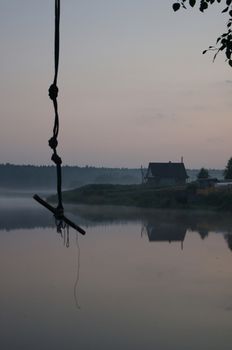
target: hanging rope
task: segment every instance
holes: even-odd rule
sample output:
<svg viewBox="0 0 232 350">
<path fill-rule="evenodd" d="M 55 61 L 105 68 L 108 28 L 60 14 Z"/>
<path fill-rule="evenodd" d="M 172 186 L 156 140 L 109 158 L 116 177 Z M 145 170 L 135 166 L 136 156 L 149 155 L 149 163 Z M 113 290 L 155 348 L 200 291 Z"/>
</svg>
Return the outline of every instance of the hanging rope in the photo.
<svg viewBox="0 0 232 350">
<path fill-rule="evenodd" d="M 59 128 L 59 122 L 58 105 L 57 101 L 58 93 L 57 80 L 58 76 L 59 60 L 60 33 L 60 0 L 55 0 L 55 24 L 54 47 L 54 79 L 49 89 L 49 96 L 53 103 L 55 115 L 54 122 L 53 133 L 52 137 L 48 141 L 49 145 L 53 151 L 51 159 L 56 165 L 57 179 L 57 191 L 58 203 L 56 209 L 36 194 L 33 197 L 36 201 L 53 213 L 56 221 L 57 232 L 62 233 L 62 229 L 67 228 L 67 241 L 66 245 L 69 246 L 69 238 L 68 227 L 70 226 L 76 230 L 80 233 L 84 235 L 85 231 L 80 227 L 67 218 L 64 214 L 64 210 L 62 200 L 62 174 L 61 167 L 62 161 L 60 157 L 57 153 L 58 140 Z"/>
<path fill-rule="evenodd" d="M 62 192 L 62 174 L 61 167 L 62 161 L 58 154 L 56 149 L 58 145 L 59 124 L 58 103 L 57 104 L 58 90 L 57 83 L 59 63 L 59 55 L 60 33 L 60 0 L 55 0 L 55 26 L 54 49 L 54 79 L 52 84 L 49 89 L 49 96 L 53 103 L 55 115 L 54 122 L 53 132 L 53 136 L 48 141 L 49 145 L 53 151 L 51 159 L 56 165 L 57 179 L 57 195 L 58 199 L 57 214 L 57 219 L 63 215 Z"/>
</svg>

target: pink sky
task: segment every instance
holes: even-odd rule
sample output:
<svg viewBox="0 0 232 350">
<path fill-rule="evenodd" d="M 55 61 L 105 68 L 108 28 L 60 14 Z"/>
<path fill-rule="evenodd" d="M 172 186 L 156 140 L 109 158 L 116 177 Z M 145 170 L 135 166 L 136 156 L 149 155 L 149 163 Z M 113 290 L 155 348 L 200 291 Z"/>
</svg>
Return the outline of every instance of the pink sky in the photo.
<svg viewBox="0 0 232 350">
<path fill-rule="evenodd" d="M 127 167 L 146 166 L 149 161 L 178 161 L 183 155 L 186 167 L 224 168 L 228 158 L 232 156 L 232 120 L 231 115 L 232 71 L 220 56 L 213 65 L 210 54 L 203 56 L 202 51 L 214 42 L 218 35 L 223 32 L 227 16 L 220 13 L 219 4 L 203 15 L 197 9 L 175 13 L 171 9 L 172 1 L 130 0 L 100 0 L 78 1 L 62 1 L 61 28 L 61 58 L 58 84 L 60 89 L 59 100 L 61 124 L 59 143 L 59 151 L 64 164 Z M 47 95 L 47 90 L 52 79 L 53 69 L 53 1 L 20 0 L 2 0 L 0 4 L 1 75 L 0 94 L 1 118 L 0 141 L 0 163 L 7 162 L 21 164 L 50 164 L 51 153 L 46 143 L 51 134 L 53 121 L 53 110 Z"/>
</svg>

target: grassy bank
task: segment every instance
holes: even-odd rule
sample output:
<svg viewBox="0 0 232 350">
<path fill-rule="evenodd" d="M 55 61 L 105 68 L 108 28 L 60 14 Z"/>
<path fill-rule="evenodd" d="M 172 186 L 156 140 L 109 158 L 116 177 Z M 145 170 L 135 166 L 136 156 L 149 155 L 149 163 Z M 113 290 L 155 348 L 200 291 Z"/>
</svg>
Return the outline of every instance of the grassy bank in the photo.
<svg viewBox="0 0 232 350">
<path fill-rule="evenodd" d="M 174 188 L 157 189 L 143 185 L 87 185 L 80 188 L 63 192 L 63 200 L 68 203 L 72 203 L 94 205 L 115 205 L 132 206 L 146 208 L 164 208 L 187 209 L 208 209 L 228 211 L 232 210 L 232 194 L 229 192 L 215 192 L 205 195 L 196 193 L 191 186 Z M 56 200 L 56 196 L 51 196 L 47 199 L 52 202 Z"/>
</svg>

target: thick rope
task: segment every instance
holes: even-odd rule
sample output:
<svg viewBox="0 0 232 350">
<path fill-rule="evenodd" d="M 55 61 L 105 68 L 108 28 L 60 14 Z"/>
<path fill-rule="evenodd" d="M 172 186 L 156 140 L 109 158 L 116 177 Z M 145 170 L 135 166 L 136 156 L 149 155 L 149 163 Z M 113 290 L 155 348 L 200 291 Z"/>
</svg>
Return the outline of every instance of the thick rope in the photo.
<svg viewBox="0 0 232 350">
<path fill-rule="evenodd" d="M 57 218 L 63 215 L 62 192 L 62 176 L 61 167 L 62 161 L 58 154 L 56 149 L 58 145 L 59 124 L 58 103 L 57 104 L 58 90 L 57 83 L 59 63 L 59 55 L 60 33 L 60 0 L 55 0 L 55 24 L 54 47 L 54 69 L 55 67 L 54 75 L 54 79 L 52 84 L 49 89 L 49 96 L 53 103 L 54 108 L 55 116 L 54 120 L 53 135 L 48 142 L 50 147 L 52 148 L 53 152 L 51 159 L 56 165 L 57 177 L 57 195 L 58 199 L 57 214 Z"/>
</svg>

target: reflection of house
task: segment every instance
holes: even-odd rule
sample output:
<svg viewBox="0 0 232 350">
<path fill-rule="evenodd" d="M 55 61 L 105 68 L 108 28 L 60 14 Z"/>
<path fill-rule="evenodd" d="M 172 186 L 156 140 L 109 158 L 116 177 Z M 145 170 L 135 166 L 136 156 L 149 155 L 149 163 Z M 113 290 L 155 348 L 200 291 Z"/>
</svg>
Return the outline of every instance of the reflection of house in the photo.
<svg viewBox="0 0 232 350">
<path fill-rule="evenodd" d="M 167 186 L 184 185 L 188 176 L 183 162 L 179 163 L 174 163 L 170 162 L 166 163 L 157 163 L 151 162 L 153 163 L 149 163 L 149 165 L 146 176 L 145 178 L 147 183 L 152 185 L 159 186 Z"/>
<path fill-rule="evenodd" d="M 149 222 L 146 226 L 147 235 L 148 235 L 149 242 L 165 242 L 165 241 L 170 243 L 173 242 L 179 242 L 183 243 L 186 233 L 187 229 L 183 226 L 178 225 L 174 223 L 160 223 L 156 225 L 154 224 L 149 224 Z"/>
</svg>

